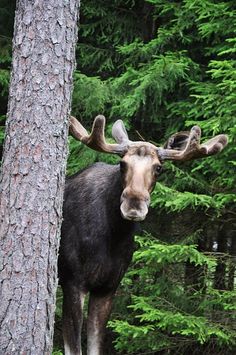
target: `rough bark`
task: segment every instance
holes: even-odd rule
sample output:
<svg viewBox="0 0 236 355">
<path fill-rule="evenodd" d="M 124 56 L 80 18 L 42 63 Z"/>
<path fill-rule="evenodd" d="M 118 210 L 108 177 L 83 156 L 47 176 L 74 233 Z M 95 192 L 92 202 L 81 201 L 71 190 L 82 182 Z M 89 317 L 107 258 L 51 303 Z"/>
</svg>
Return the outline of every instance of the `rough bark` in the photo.
<svg viewBox="0 0 236 355">
<path fill-rule="evenodd" d="M 77 20 L 79 0 L 33 0 L 18 0 L 15 19 L 13 49 L 13 64 L 9 98 L 8 115 L 2 170 L 0 181 L 0 232 L 1 264 L 0 350 L 0 354 L 49 354 L 52 349 L 52 343 L 56 288 L 57 284 L 57 257 L 60 227 L 62 218 L 62 206 L 67 146 L 68 117 L 70 106 L 77 31 Z"/>
</svg>

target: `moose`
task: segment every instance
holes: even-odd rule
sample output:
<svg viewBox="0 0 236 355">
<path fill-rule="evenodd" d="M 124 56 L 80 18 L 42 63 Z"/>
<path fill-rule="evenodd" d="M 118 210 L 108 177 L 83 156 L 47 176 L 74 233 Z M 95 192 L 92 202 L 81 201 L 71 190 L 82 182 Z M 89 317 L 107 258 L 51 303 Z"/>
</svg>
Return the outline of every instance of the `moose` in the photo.
<svg viewBox="0 0 236 355">
<path fill-rule="evenodd" d="M 126 271 L 131 260 L 134 248 L 134 233 L 136 223 L 145 219 L 147 214 L 150 201 L 150 195 L 161 172 L 163 161 L 168 160 L 185 161 L 209 156 L 219 152 L 227 145 L 227 136 L 221 134 L 200 145 L 201 131 L 199 127 L 195 126 L 188 132 L 177 133 L 170 137 L 164 147 L 157 147 L 149 142 L 139 141 L 130 141 L 122 120 L 116 121 L 112 128 L 112 135 L 116 142 L 115 144 L 107 143 L 104 135 L 105 117 L 100 115 L 95 118 L 90 135 L 76 118 L 70 117 L 70 132 L 75 138 L 96 151 L 121 155 L 120 165 L 110 165 L 103 163 L 96 163 L 72 176 L 67 178 L 65 190 L 59 259 L 59 279 L 63 292 L 63 332 L 65 355 L 82 355 L 81 342 L 81 333 L 83 318 L 83 307 L 85 296 L 89 293 L 87 325 L 87 355 L 101 355 L 104 335 L 112 304 L 112 300 L 119 284 Z"/>
</svg>

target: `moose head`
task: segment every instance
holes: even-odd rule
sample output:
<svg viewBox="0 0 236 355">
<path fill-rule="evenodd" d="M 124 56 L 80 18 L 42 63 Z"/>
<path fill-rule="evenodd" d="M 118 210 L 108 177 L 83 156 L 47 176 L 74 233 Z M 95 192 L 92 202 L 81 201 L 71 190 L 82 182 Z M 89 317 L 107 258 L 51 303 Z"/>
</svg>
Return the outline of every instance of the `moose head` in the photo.
<svg viewBox="0 0 236 355">
<path fill-rule="evenodd" d="M 77 119 L 73 117 L 70 118 L 70 132 L 73 137 L 96 151 L 121 155 L 120 167 L 120 171 L 123 189 L 120 199 L 120 208 L 121 214 L 124 219 L 136 221 L 144 220 L 148 212 L 148 208 L 150 203 L 150 194 L 154 187 L 158 177 L 162 169 L 162 165 L 165 160 L 171 160 L 186 161 L 210 156 L 220 152 L 227 144 L 228 140 L 226 135 L 222 134 L 218 135 L 202 144 L 200 143 L 201 135 L 201 127 L 195 126 L 188 132 L 182 132 L 176 133 L 170 137 L 164 147 L 157 147 L 152 143 L 141 141 L 130 141 L 126 130 L 122 120 L 117 120 L 112 127 L 112 135 L 117 144 L 111 144 L 106 142 L 104 134 L 105 122 L 105 117 L 100 115 L 95 118 L 93 124 L 91 133 L 90 135 Z"/>
</svg>

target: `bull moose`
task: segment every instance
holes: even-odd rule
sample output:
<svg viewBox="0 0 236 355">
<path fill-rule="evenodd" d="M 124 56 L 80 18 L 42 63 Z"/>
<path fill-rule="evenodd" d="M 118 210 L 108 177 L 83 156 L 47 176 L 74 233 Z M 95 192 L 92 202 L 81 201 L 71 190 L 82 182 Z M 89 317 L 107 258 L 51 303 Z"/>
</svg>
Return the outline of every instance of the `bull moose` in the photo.
<svg viewBox="0 0 236 355">
<path fill-rule="evenodd" d="M 72 116 L 70 120 L 70 132 L 75 138 L 94 150 L 119 155 L 121 159 L 119 165 L 110 165 L 102 163 L 96 163 L 72 176 L 67 179 L 64 198 L 63 217 L 59 258 L 59 277 L 63 292 L 63 334 L 65 351 L 66 355 L 81 355 L 81 331 L 83 319 L 83 305 L 86 294 L 89 294 L 87 326 L 87 355 L 101 355 L 104 335 L 112 304 L 112 300 L 119 284 L 131 260 L 134 248 L 134 234 L 136 222 L 144 220 L 147 214 L 150 201 L 150 195 L 162 169 L 162 165 L 165 160 L 173 160 L 184 161 L 207 157 L 221 151 L 227 145 L 227 136 L 221 134 L 200 145 L 201 129 L 196 125 L 188 132 L 180 132 L 171 136 L 164 147 L 157 147 L 151 143 L 140 141 L 136 142 L 130 141 L 123 123 L 120 119 L 113 124 L 112 134 L 117 144 L 108 144 L 104 138 L 105 117 L 99 114 L 94 121 L 91 134 Z"/>
</svg>

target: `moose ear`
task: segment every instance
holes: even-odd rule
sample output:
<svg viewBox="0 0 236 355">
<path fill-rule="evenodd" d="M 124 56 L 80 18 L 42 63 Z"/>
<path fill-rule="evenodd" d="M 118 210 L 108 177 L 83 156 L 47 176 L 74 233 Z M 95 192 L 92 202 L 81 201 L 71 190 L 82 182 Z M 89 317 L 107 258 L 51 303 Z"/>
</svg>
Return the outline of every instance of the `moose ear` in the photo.
<svg viewBox="0 0 236 355">
<path fill-rule="evenodd" d="M 178 132 L 170 136 L 169 138 L 164 145 L 165 150 L 166 149 L 170 149 L 179 150 L 179 151 L 184 150 L 187 144 L 189 138 L 190 132 L 188 131 L 180 131 L 182 132 Z"/>
<path fill-rule="evenodd" d="M 129 140 L 128 135 L 123 122 L 122 120 L 118 120 L 113 124 L 112 131 L 112 135 L 115 140 L 118 144 L 128 144 L 129 142 Z"/>
</svg>

